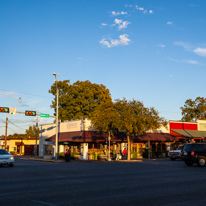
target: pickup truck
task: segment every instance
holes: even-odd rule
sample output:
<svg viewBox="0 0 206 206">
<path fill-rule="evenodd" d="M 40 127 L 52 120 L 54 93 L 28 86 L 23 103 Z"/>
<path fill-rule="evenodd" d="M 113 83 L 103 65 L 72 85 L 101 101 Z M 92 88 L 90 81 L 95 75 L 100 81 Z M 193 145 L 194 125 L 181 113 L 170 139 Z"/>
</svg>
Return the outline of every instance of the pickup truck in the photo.
<svg viewBox="0 0 206 206">
<path fill-rule="evenodd" d="M 168 153 L 168 155 L 173 162 L 176 158 L 181 158 L 181 155 L 184 145 L 181 145 L 179 146 L 178 147 L 176 150 L 170 150 Z"/>
</svg>

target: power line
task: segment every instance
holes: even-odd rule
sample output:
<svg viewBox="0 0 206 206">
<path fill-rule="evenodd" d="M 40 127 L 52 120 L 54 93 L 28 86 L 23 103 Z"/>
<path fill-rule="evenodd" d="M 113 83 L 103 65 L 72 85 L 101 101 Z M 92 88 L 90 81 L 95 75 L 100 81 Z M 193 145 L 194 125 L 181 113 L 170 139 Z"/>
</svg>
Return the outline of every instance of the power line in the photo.
<svg viewBox="0 0 206 206">
<path fill-rule="evenodd" d="M 0 89 L 0 90 L 5 91 L 14 92 L 19 94 L 23 94 L 33 96 L 37 96 L 47 98 L 54 99 L 52 97 L 48 97 L 40 95 L 33 94 L 20 92 L 8 90 L 2 89 Z"/>
<path fill-rule="evenodd" d="M 19 128 L 23 130 L 27 130 L 25 129 L 24 129 L 16 125 L 10 121 L 8 120 L 10 123 Z"/>
</svg>

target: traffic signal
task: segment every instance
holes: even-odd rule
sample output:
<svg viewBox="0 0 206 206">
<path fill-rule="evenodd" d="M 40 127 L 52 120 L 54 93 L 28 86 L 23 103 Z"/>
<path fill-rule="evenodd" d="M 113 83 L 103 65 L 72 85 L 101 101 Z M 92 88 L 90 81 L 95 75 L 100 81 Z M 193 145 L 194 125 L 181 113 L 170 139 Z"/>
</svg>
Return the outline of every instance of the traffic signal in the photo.
<svg viewBox="0 0 206 206">
<path fill-rule="evenodd" d="M 36 111 L 25 111 L 25 115 L 28 116 L 36 116 Z"/>
<path fill-rule="evenodd" d="M 7 107 L 0 107 L 0 112 L 5 113 L 9 113 L 9 108 Z"/>
</svg>

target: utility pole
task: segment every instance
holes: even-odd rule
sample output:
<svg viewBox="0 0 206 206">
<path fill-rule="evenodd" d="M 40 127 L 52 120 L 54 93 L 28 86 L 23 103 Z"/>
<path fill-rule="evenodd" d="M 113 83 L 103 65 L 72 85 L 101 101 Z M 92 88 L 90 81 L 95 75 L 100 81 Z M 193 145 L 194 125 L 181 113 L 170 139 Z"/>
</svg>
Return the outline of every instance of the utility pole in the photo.
<svg viewBox="0 0 206 206">
<path fill-rule="evenodd" d="M 59 124 L 58 119 L 58 95 L 59 97 L 58 93 L 57 74 L 59 77 L 59 74 L 55 73 L 52 74 L 55 76 L 56 88 L 56 99 L 57 97 L 56 101 L 57 105 L 56 103 L 56 137 L 55 152 L 55 158 L 57 161 L 58 157 L 58 122 Z"/>
<path fill-rule="evenodd" d="M 8 121 L 8 117 L 6 118 L 6 122 L 5 135 L 5 144 L 4 148 L 6 151 L 7 145 L 7 129 Z"/>
<path fill-rule="evenodd" d="M 35 152 L 35 157 L 37 157 L 37 142 L 38 128 L 38 116 L 36 119 L 36 139 Z"/>
</svg>

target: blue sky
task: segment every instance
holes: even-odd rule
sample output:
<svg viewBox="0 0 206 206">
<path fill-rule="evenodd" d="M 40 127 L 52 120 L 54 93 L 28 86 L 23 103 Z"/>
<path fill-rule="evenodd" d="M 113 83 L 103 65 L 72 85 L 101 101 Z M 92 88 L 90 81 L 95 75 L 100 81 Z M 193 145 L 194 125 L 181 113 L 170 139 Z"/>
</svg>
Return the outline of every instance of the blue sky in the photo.
<svg viewBox="0 0 206 206">
<path fill-rule="evenodd" d="M 206 53 L 206 15 L 205 11 L 206 5 L 206 0 L 140 0 L 135 1 L 113 0 L 108 1 L 98 0 L 59 0 L 28 0 L 0 0 L 0 67 L 1 71 L 0 92 L 0 106 L 19 108 L 19 97 L 22 97 L 21 111 L 30 110 L 35 110 L 39 113 L 46 113 L 53 115 L 53 111 L 50 107 L 53 97 L 47 92 L 54 81 L 53 72 L 59 73 L 58 80 L 69 80 L 73 83 L 78 80 L 82 81 L 89 80 L 93 83 L 103 84 L 109 89 L 113 99 L 121 98 L 141 100 L 148 107 L 155 107 L 166 120 L 181 120 L 181 112 L 180 108 L 188 98 L 205 97 Z M 16 125 L 9 124 L 8 134 L 23 133 L 28 126 L 33 124 L 36 119 L 22 115 L 11 116 L 0 113 L 0 135 L 5 133 L 5 118 Z M 53 119 L 40 118 L 39 123 L 50 123 Z"/>
</svg>

